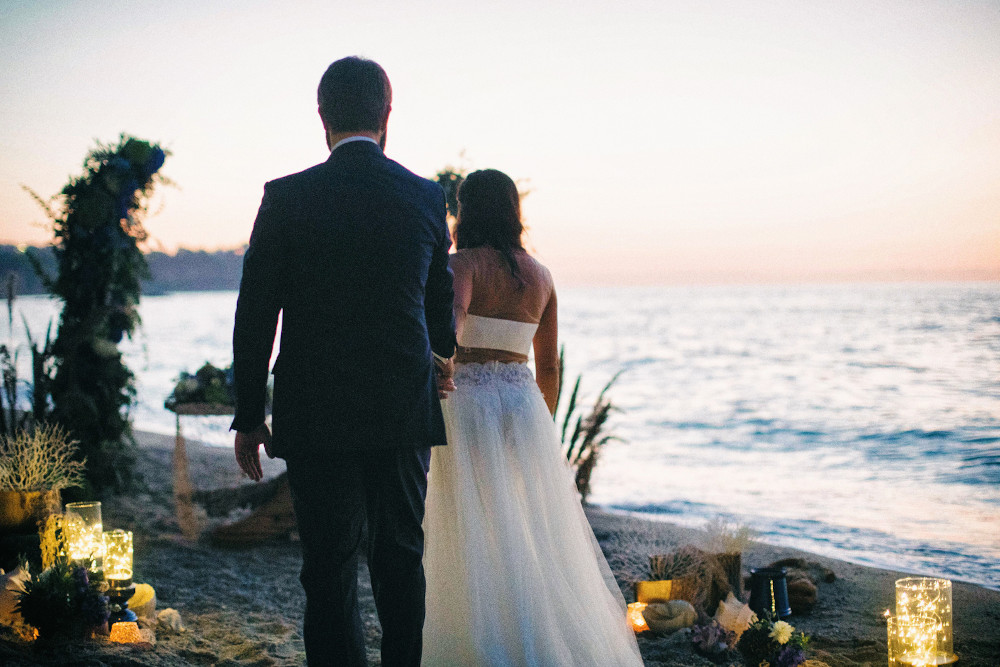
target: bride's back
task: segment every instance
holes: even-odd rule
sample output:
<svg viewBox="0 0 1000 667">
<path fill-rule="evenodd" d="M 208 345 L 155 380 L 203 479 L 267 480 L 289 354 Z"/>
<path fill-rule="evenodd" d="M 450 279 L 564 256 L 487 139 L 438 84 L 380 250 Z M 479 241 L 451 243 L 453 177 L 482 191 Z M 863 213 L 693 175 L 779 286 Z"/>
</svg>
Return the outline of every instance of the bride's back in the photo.
<svg viewBox="0 0 1000 667">
<path fill-rule="evenodd" d="M 488 246 L 464 249 L 451 256 L 450 263 L 458 282 L 468 281 L 470 289 L 470 299 L 465 314 L 537 324 L 540 320 L 553 291 L 553 281 L 548 269 L 524 251 L 514 251 L 512 257 L 517 264 L 520 281 L 512 275 L 508 262 L 499 251 Z"/>
</svg>

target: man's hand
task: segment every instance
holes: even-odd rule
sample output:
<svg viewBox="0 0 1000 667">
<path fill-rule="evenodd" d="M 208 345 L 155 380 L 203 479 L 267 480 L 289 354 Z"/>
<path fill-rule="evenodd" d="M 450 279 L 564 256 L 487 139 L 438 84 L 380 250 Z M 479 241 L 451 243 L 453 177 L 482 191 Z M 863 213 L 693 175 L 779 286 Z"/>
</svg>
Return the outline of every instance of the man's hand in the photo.
<svg viewBox="0 0 1000 667">
<path fill-rule="evenodd" d="M 457 389 L 453 380 L 454 370 L 454 362 L 452 358 L 443 361 L 435 356 L 435 364 L 437 372 L 437 378 L 439 397 L 441 399 L 446 399 L 448 393 Z"/>
<path fill-rule="evenodd" d="M 271 434 L 266 424 L 262 424 L 251 432 L 237 432 L 235 438 L 235 456 L 241 470 L 253 481 L 260 481 L 263 476 L 259 454 L 259 446 L 263 444 L 268 458 L 274 458 L 271 449 Z"/>
</svg>

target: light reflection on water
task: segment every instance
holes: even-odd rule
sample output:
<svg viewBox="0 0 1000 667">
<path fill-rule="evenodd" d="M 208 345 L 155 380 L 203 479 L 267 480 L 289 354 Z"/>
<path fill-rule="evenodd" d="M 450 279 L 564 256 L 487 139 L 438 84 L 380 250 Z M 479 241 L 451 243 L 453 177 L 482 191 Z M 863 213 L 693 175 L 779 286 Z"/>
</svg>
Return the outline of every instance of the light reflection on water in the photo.
<svg viewBox="0 0 1000 667">
<path fill-rule="evenodd" d="M 582 368 L 593 390 L 619 367 L 627 368 L 612 395 L 625 411 L 614 426 L 630 443 L 607 450 L 595 474 L 594 502 L 667 516 L 672 520 L 697 526 L 718 512 L 739 516 L 764 530 L 770 540 L 871 564 L 938 573 L 1000 587 L 1000 302 L 1000 285 L 873 285 L 790 287 L 739 287 L 566 291 L 561 294 L 562 332 L 570 358 L 569 378 Z"/>
<path fill-rule="evenodd" d="M 990 284 L 560 289 L 560 332 L 567 351 L 567 381 L 584 372 L 583 391 L 590 400 L 613 373 L 626 369 L 610 394 L 622 410 L 611 423 L 627 443 L 608 446 L 594 475 L 594 503 L 649 513 L 692 526 L 723 512 L 758 526 L 768 540 L 859 562 L 947 576 L 1000 587 L 1000 292 L 1000 284 Z M 139 380 L 139 404 L 132 413 L 139 428 L 172 434 L 175 418 L 161 407 L 180 370 L 194 371 L 203 363 L 229 364 L 235 293 L 187 293 L 142 299 L 143 332 L 122 347 Z M 186 435 L 229 446 L 228 418 L 185 420 Z M 57 306 L 41 298 L 18 300 L 37 338 Z"/>
</svg>

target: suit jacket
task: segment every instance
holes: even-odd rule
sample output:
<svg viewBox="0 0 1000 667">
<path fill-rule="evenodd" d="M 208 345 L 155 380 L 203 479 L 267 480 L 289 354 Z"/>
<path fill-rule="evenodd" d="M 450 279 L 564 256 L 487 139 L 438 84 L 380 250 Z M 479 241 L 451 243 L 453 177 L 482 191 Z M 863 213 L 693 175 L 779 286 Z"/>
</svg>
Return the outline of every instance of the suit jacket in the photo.
<svg viewBox="0 0 1000 667">
<path fill-rule="evenodd" d="M 264 422 L 268 365 L 280 311 L 282 320 L 279 354 L 274 366 L 273 451 L 278 456 L 397 447 L 427 447 L 446 443 L 431 350 L 447 358 L 455 352 L 452 275 L 448 266 L 449 237 L 443 191 L 437 184 L 419 177 L 386 157 L 375 143 L 354 140 L 337 148 L 326 162 L 299 173 L 267 183 L 245 258 L 234 327 L 234 367 L 237 403 L 232 429 L 249 432 Z"/>
</svg>

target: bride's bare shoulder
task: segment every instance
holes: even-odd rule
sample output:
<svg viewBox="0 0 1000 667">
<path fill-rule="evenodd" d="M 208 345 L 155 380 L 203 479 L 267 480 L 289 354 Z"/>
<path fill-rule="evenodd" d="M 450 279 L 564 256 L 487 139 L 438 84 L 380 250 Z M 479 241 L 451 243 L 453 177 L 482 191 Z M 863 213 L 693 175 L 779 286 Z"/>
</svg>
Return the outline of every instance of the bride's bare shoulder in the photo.
<svg viewBox="0 0 1000 667">
<path fill-rule="evenodd" d="M 476 263 L 476 248 L 471 249 L 461 249 L 449 255 L 449 265 L 454 270 L 469 268 Z"/>
<path fill-rule="evenodd" d="M 533 256 L 525 252 L 522 256 L 531 268 L 532 274 L 537 277 L 538 282 L 546 286 L 551 288 L 554 284 L 551 272 L 548 268 Z"/>
<path fill-rule="evenodd" d="M 453 271 L 464 270 L 481 272 L 496 264 L 499 258 L 499 253 L 492 248 L 485 246 L 460 249 L 453 253 L 449 257 L 449 263 Z"/>
<path fill-rule="evenodd" d="M 492 248 L 484 247 L 477 247 L 473 248 L 466 248 L 457 250 L 449 256 L 450 261 L 463 263 L 480 262 L 493 254 Z"/>
</svg>

